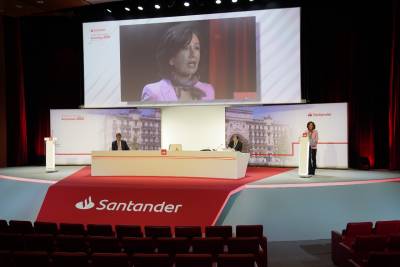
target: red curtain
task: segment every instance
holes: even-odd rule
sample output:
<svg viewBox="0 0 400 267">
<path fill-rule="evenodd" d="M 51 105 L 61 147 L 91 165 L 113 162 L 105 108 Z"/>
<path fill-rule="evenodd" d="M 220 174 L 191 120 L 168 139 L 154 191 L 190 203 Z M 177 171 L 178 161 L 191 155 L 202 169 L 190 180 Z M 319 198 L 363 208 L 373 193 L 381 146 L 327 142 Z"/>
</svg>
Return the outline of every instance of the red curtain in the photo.
<svg viewBox="0 0 400 267">
<path fill-rule="evenodd" d="M 389 121 L 389 169 L 400 169 L 400 6 L 398 1 L 393 1 L 393 20 L 392 39 L 391 56 L 390 75 L 389 98 Z"/>
<path fill-rule="evenodd" d="M 209 55 L 209 81 L 214 87 L 216 91 L 215 95 L 216 99 L 232 99 L 234 96 L 234 92 L 256 92 L 256 64 L 255 55 L 256 51 L 255 38 L 255 22 L 254 18 L 244 18 L 240 19 L 210 20 L 209 41 L 210 52 Z"/>
</svg>

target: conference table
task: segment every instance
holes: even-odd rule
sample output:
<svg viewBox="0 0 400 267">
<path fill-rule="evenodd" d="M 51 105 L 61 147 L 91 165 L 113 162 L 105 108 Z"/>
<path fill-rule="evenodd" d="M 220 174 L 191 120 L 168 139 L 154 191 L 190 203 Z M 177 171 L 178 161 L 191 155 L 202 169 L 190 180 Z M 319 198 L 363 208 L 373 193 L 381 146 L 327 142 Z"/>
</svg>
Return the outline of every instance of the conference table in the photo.
<svg viewBox="0 0 400 267">
<path fill-rule="evenodd" d="M 129 151 L 92 151 L 91 176 L 162 176 L 185 177 L 199 177 L 216 178 L 235 179 L 244 178 L 250 156 L 249 153 L 244 153 L 233 151 L 169 151 L 163 150 L 155 151 L 150 151 L 131 150 Z"/>
</svg>

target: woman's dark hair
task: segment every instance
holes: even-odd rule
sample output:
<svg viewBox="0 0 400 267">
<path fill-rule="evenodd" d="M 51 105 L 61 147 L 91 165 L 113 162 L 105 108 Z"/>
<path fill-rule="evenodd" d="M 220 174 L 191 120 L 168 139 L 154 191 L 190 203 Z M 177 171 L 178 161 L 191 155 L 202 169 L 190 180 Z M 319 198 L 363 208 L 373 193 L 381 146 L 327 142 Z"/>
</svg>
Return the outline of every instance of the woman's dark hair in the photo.
<svg viewBox="0 0 400 267">
<path fill-rule="evenodd" d="M 312 124 L 313 126 L 313 130 L 317 129 L 316 128 L 315 123 L 313 121 L 309 121 L 307 124 L 307 129 L 309 125 Z"/>
<path fill-rule="evenodd" d="M 182 49 L 191 42 L 194 33 L 200 40 L 199 34 L 193 27 L 193 23 L 180 23 L 168 29 L 167 31 L 162 37 L 158 45 L 156 57 L 160 74 L 162 78 L 170 78 L 173 68 L 169 63 L 169 60 L 173 57 Z"/>
</svg>

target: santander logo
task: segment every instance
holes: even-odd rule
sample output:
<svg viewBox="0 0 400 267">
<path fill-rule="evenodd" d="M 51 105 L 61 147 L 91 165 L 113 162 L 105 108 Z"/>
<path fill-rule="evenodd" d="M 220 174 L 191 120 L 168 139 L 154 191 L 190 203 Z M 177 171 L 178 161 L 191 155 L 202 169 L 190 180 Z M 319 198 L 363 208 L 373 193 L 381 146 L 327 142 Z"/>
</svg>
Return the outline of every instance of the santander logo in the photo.
<svg viewBox="0 0 400 267">
<path fill-rule="evenodd" d="M 135 202 L 131 200 L 127 202 L 118 202 L 105 199 L 100 200 L 97 204 L 92 201 L 92 197 L 90 196 L 83 200 L 76 203 L 75 207 L 80 210 L 88 210 L 94 208 L 98 211 L 128 212 L 137 212 L 160 213 L 177 213 L 183 208 L 183 204 L 177 204 L 167 203 L 165 201 L 158 203 L 149 203 Z"/>
<path fill-rule="evenodd" d="M 78 209 L 85 210 L 93 208 L 95 205 L 94 201 L 93 203 L 90 195 L 89 197 L 75 204 L 75 207 Z"/>
</svg>

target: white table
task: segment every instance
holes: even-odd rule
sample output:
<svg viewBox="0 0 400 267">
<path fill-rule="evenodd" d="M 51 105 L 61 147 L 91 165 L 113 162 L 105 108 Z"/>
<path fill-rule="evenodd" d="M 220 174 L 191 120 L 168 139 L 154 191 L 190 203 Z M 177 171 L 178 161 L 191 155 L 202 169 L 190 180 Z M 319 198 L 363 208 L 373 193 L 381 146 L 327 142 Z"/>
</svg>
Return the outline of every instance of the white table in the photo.
<svg viewBox="0 0 400 267">
<path fill-rule="evenodd" d="M 249 153 L 234 152 L 226 151 L 166 151 L 165 155 L 160 151 L 129 151 L 92 151 L 92 163 L 91 172 L 92 176 L 165 176 L 188 177 L 204 177 L 217 178 L 236 179 L 244 177 L 249 159 Z"/>
</svg>

